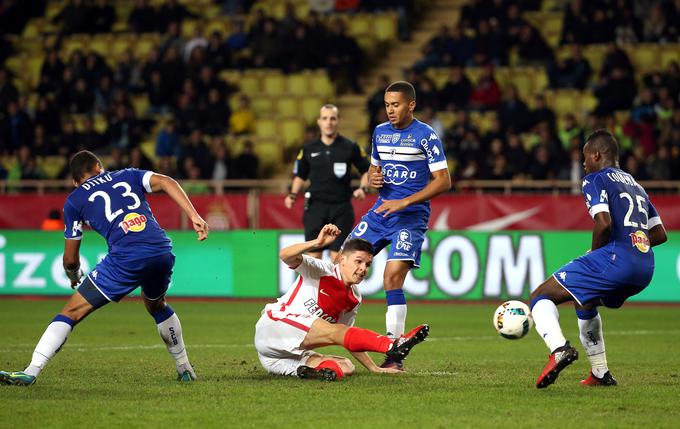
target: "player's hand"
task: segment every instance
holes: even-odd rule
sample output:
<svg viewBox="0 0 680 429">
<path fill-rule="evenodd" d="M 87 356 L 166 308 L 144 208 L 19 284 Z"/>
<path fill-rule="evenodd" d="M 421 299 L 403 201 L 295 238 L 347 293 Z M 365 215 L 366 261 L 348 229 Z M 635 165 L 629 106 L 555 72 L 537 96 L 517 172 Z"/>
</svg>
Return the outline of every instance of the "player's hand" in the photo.
<svg viewBox="0 0 680 429">
<path fill-rule="evenodd" d="M 362 188 L 357 188 L 353 193 L 353 197 L 356 199 L 360 200 L 364 200 L 366 196 L 366 194 Z"/>
<path fill-rule="evenodd" d="M 284 204 L 287 209 L 292 209 L 292 208 L 294 205 L 296 200 L 293 198 L 292 198 L 290 194 L 286 196 L 284 200 Z"/>
<path fill-rule="evenodd" d="M 376 214 L 383 214 L 383 218 L 393 213 L 401 210 L 408 207 L 408 202 L 404 199 L 399 199 L 397 200 L 383 200 L 383 203 L 379 207 L 374 210 Z"/>
<path fill-rule="evenodd" d="M 374 188 L 382 188 L 384 183 L 384 177 L 381 169 L 378 169 L 378 170 L 369 175 L 369 186 L 373 187 Z"/>
<path fill-rule="evenodd" d="M 340 235 L 341 231 L 336 225 L 332 224 L 326 224 L 321 230 L 317 238 L 317 248 L 322 248 L 327 246 L 334 242 L 336 238 Z"/>
<path fill-rule="evenodd" d="M 77 275 L 76 273 L 77 278 L 71 278 L 70 281 L 72 290 L 73 289 L 74 289 L 79 285 L 81 280 L 84 276 L 84 271 L 83 273 L 82 269 L 78 269 Z"/>
<path fill-rule="evenodd" d="M 374 369 L 371 371 L 377 373 L 394 374 L 401 374 L 405 371 L 394 368 L 384 368 L 378 367 Z"/>
<path fill-rule="evenodd" d="M 200 217 L 202 216 L 195 214 L 191 219 L 192 225 L 194 229 L 198 235 L 198 241 L 203 241 L 208 237 L 209 231 L 209 226 L 207 222 Z"/>
</svg>

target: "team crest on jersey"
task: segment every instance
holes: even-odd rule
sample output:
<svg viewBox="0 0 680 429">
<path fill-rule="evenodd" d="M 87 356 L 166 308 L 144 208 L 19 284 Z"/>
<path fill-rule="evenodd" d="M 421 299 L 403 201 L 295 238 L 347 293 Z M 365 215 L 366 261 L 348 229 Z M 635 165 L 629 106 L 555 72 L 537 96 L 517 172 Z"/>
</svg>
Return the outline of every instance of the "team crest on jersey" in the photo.
<svg viewBox="0 0 680 429">
<path fill-rule="evenodd" d="M 636 232 L 629 234 L 631 241 L 631 245 L 637 248 L 640 252 L 645 253 L 649 252 L 650 246 L 650 242 L 646 234 L 642 231 L 636 231 Z"/>
<path fill-rule="evenodd" d="M 391 141 L 394 145 L 395 144 L 400 140 L 401 136 L 401 134 L 399 133 L 394 133 L 392 136 Z"/>
<path fill-rule="evenodd" d="M 119 225 L 123 230 L 126 235 L 129 231 L 136 232 L 140 232 L 144 230 L 146 226 L 147 218 L 145 215 L 132 212 L 133 213 L 128 213 L 120 223 Z"/>
<path fill-rule="evenodd" d="M 396 251 L 410 252 L 412 245 L 411 237 L 411 233 L 406 229 L 400 230 L 398 235 L 399 239 L 396 244 Z"/>
</svg>

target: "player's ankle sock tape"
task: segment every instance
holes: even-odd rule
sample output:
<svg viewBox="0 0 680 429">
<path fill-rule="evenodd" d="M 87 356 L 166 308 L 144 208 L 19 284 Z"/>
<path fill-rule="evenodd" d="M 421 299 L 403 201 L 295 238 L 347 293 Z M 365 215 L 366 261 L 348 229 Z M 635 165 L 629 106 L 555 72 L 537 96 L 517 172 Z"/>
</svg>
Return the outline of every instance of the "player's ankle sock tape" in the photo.
<svg viewBox="0 0 680 429">
<path fill-rule="evenodd" d="M 544 299 L 549 300 L 551 299 L 548 296 L 544 295 L 540 295 L 531 300 L 530 305 L 530 310 L 534 310 L 533 309 L 537 302 Z"/>
<path fill-rule="evenodd" d="M 371 351 L 383 353 L 387 352 L 392 345 L 393 340 L 387 337 L 366 329 L 351 327 L 347 331 L 344 337 L 343 345 L 348 351 L 353 352 Z"/>
<path fill-rule="evenodd" d="M 598 312 L 596 308 L 594 308 L 590 310 L 576 310 L 576 314 L 579 320 L 589 320 L 595 318 L 598 314 Z"/>
<path fill-rule="evenodd" d="M 397 289 L 391 290 L 386 291 L 386 300 L 388 306 L 393 305 L 405 305 L 406 303 L 404 293 L 402 289 Z"/>
<path fill-rule="evenodd" d="M 57 314 L 52 320 L 52 322 L 62 322 L 67 324 L 71 326 L 71 327 L 75 326 L 76 322 L 70 318 L 64 315 L 60 314 Z"/>
<path fill-rule="evenodd" d="M 341 379 L 344 377 L 344 373 L 340 366 L 336 361 L 332 360 L 325 360 L 315 367 L 315 369 L 324 369 L 324 368 L 333 370 L 336 373 L 337 379 Z"/>
<path fill-rule="evenodd" d="M 159 324 L 163 322 L 169 318 L 174 314 L 174 311 L 171 306 L 166 304 L 166 305 L 162 310 L 157 313 L 153 314 L 152 316 L 157 324 Z"/>
</svg>

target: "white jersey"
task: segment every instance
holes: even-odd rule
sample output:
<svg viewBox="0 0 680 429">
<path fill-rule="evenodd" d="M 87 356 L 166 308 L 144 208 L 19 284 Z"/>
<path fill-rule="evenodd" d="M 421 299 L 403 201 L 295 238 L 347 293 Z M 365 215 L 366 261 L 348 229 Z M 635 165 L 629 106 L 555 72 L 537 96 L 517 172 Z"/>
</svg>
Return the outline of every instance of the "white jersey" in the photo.
<svg viewBox="0 0 680 429">
<path fill-rule="evenodd" d="M 264 312 L 270 312 L 274 314 L 285 314 L 317 317 L 332 323 L 338 323 L 353 326 L 361 301 L 361 294 L 355 284 L 348 288 L 342 280 L 338 266 L 303 254 L 302 263 L 293 269 L 300 274 L 291 289 L 274 303 L 269 304 L 265 306 Z"/>
</svg>

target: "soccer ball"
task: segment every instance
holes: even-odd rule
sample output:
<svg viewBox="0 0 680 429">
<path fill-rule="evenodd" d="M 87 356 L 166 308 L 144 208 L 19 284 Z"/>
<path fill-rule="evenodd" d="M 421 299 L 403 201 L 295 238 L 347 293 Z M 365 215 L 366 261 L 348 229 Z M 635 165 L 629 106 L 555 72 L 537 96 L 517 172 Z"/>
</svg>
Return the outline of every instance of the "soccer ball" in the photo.
<svg viewBox="0 0 680 429">
<path fill-rule="evenodd" d="M 508 339 L 518 339 L 522 338 L 529 332 L 533 325 L 533 320 L 528 306 L 522 302 L 513 300 L 504 303 L 497 308 L 493 317 L 493 325 L 501 337 Z"/>
</svg>

